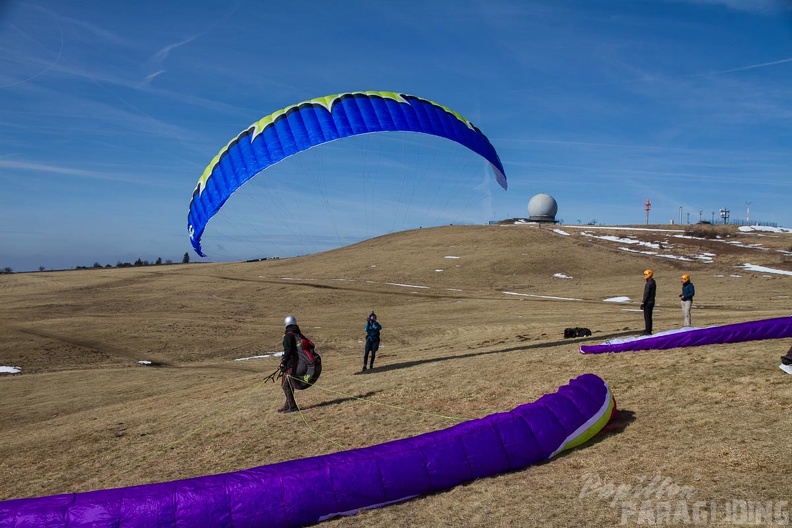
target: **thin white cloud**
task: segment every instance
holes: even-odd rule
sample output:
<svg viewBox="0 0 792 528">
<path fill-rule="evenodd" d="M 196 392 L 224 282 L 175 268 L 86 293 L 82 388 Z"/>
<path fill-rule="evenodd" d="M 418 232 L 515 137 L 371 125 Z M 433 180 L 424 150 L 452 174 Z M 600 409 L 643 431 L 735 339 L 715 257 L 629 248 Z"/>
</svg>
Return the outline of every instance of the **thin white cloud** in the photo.
<svg viewBox="0 0 792 528">
<path fill-rule="evenodd" d="M 53 59 L 38 54 L 32 55 L 13 50 L 3 49 L 6 54 L 6 60 L 10 59 L 19 63 L 23 63 L 26 65 L 34 65 L 41 64 L 41 68 L 34 73 L 21 78 L 6 81 L 0 85 L 0 89 L 4 88 L 8 88 L 31 81 L 44 75 L 54 68 L 60 61 L 63 54 L 64 44 L 64 39 L 63 28 L 56 18 L 54 19 L 58 26 L 59 36 L 58 48 Z M 15 25 L 11 25 L 17 35 L 26 40 L 30 40 L 34 42 L 36 48 L 40 48 L 45 45 L 37 39 L 31 36 L 29 32 L 24 32 Z"/>
<path fill-rule="evenodd" d="M 168 57 L 171 51 L 192 42 L 198 38 L 197 36 L 194 36 L 164 47 L 155 53 L 151 58 L 152 61 L 159 63 L 165 61 Z"/>
<path fill-rule="evenodd" d="M 671 0 L 677 3 L 681 1 L 688 3 L 703 5 L 720 5 L 733 10 L 759 14 L 774 14 L 786 11 L 790 11 L 792 8 L 788 0 Z"/>
<path fill-rule="evenodd" d="M 64 175 L 81 177 L 99 180 L 120 181 L 139 183 L 139 181 L 131 177 L 111 174 L 103 171 L 97 171 L 54 165 L 10 159 L 0 159 L 0 168 L 14 170 L 29 171 L 59 175 Z"/>
<path fill-rule="evenodd" d="M 747 71 L 755 69 L 769 67 L 792 62 L 792 57 L 778 60 L 754 64 L 723 70 L 702 73 L 690 75 L 690 77 L 704 77 L 739 72 Z"/>
<path fill-rule="evenodd" d="M 74 27 L 76 31 L 69 32 L 75 37 L 94 46 L 99 45 L 106 46 L 110 45 L 130 49 L 141 49 L 142 43 L 140 39 L 129 38 L 108 30 L 95 24 L 82 19 L 78 19 L 64 16 L 48 10 L 49 13 L 58 18 L 65 27 Z"/>
<path fill-rule="evenodd" d="M 143 81 L 143 84 L 147 84 L 151 82 L 152 80 L 160 75 L 164 74 L 167 70 L 163 69 L 161 69 L 150 74 L 146 75 Z"/>
</svg>

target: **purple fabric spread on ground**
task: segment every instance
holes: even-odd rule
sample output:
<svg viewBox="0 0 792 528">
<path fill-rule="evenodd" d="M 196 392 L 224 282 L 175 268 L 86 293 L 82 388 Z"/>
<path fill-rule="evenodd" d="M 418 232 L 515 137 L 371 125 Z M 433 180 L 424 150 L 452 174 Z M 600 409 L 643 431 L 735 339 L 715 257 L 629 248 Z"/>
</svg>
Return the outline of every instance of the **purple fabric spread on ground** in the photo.
<svg viewBox="0 0 792 528">
<path fill-rule="evenodd" d="M 743 342 L 757 340 L 787 338 L 792 336 L 792 316 L 727 325 L 692 330 L 611 344 L 591 345 L 584 345 L 580 347 L 580 352 L 584 354 L 592 354 L 661 349 Z"/>
<path fill-rule="evenodd" d="M 285 527 L 311 524 L 337 515 L 351 513 L 455 486 L 471 480 L 521 468 L 549 458 L 576 437 L 582 439 L 602 428 L 616 409 L 608 385 L 594 374 L 584 374 L 535 402 L 522 405 L 508 412 L 498 413 L 426 434 L 359 449 L 274 464 L 231 473 L 146 485 L 0 502 L 0 528 L 45 527 L 190 527 L 201 526 L 247 528 L 268 526 Z"/>
</svg>

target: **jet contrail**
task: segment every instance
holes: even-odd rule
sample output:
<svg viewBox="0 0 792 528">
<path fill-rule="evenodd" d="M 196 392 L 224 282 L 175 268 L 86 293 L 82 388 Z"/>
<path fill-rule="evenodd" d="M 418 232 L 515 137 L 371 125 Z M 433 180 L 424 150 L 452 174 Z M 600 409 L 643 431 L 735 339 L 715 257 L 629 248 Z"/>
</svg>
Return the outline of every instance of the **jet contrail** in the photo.
<svg viewBox="0 0 792 528">
<path fill-rule="evenodd" d="M 726 70 L 690 75 L 693 77 L 698 77 L 715 75 L 731 73 L 745 71 L 780 64 L 790 62 L 792 62 L 792 58 L 788 58 L 770 62 L 769 62 L 750 65 Z"/>
</svg>

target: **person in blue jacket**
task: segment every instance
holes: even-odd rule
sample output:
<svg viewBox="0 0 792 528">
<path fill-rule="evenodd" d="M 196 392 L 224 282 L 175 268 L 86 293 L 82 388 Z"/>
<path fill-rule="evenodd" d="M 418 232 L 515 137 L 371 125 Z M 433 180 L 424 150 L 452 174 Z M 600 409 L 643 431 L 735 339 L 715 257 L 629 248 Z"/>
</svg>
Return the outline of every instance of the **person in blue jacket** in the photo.
<svg viewBox="0 0 792 528">
<path fill-rule="evenodd" d="M 367 363 L 369 369 L 373 369 L 374 362 L 376 353 L 379 347 L 380 341 L 380 335 L 382 328 L 381 324 L 377 320 L 376 314 L 372 311 L 367 320 L 365 328 L 366 335 L 364 359 L 362 371 L 367 371 Z M 370 363 L 369 360 L 369 354 L 370 356 Z"/>
<path fill-rule="evenodd" d="M 691 311 L 692 301 L 695 294 L 695 289 L 693 283 L 691 282 L 689 273 L 681 275 L 682 283 L 682 291 L 680 295 L 681 304 L 683 316 L 683 327 L 691 327 Z"/>
</svg>

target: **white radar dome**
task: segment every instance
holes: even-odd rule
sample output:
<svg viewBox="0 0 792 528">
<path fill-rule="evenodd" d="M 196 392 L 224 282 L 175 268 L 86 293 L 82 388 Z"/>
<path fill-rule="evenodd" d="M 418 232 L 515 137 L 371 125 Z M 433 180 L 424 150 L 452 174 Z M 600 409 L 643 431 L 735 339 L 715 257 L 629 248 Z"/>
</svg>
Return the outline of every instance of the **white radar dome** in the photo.
<svg viewBox="0 0 792 528">
<path fill-rule="evenodd" d="M 530 199 L 527 206 L 529 217 L 529 221 L 546 222 L 555 222 L 555 217 L 558 210 L 558 206 L 556 200 L 551 196 L 547 194 L 537 194 Z"/>
</svg>

